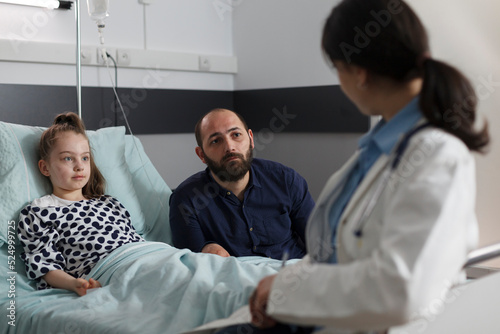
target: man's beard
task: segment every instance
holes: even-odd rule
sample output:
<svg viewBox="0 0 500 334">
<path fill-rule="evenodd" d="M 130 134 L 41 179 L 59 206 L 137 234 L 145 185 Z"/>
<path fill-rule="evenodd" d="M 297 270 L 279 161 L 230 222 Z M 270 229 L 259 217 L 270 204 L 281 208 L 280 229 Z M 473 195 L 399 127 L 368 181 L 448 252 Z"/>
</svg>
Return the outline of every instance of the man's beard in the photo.
<svg viewBox="0 0 500 334">
<path fill-rule="evenodd" d="M 236 153 L 228 153 L 221 159 L 220 163 L 210 159 L 205 155 L 205 160 L 207 165 L 214 175 L 215 175 L 223 182 L 235 182 L 241 180 L 247 173 L 251 167 L 251 163 L 253 159 L 253 149 L 250 145 L 245 158 L 242 154 Z M 233 157 L 237 157 L 240 159 L 227 162 L 227 160 Z"/>
</svg>

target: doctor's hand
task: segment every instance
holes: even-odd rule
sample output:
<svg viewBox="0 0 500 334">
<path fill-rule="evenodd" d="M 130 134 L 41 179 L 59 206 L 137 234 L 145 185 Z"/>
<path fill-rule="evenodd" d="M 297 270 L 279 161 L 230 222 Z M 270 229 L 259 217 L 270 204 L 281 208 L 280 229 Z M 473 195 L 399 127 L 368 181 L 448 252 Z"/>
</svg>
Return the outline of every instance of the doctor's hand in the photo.
<svg viewBox="0 0 500 334">
<path fill-rule="evenodd" d="M 223 247 L 215 243 L 211 243 L 204 246 L 201 251 L 202 253 L 206 253 L 215 254 L 224 257 L 229 257 L 230 255 Z"/>
<path fill-rule="evenodd" d="M 275 326 L 277 322 L 274 319 L 267 315 L 266 311 L 269 297 L 272 285 L 276 276 L 277 275 L 271 275 L 273 276 L 268 276 L 261 280 L 250 298 L 249 303 L 250 311 L 252 318 L 251 322 L 255 326 L 262 329 L 269 328 Z"/>
</svg>

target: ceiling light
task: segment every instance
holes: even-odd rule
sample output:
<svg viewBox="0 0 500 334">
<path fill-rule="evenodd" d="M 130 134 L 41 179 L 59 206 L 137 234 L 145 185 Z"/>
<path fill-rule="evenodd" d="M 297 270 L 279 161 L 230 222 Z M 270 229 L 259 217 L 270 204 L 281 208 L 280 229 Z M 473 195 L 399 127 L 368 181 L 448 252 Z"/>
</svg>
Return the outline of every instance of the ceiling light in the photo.
<svg viewBox="0 0 500 334">
<path fill-rule="evenodd" d="M 63 8 L 68 9 L 72 6 L 70 1 L 47 0 L 0 0 L 1 3 L 17 4 L 18 5 L 32 6 L 52 9 Z M 69 8 L 67 7 L 69 4 Z"/>
</svg>

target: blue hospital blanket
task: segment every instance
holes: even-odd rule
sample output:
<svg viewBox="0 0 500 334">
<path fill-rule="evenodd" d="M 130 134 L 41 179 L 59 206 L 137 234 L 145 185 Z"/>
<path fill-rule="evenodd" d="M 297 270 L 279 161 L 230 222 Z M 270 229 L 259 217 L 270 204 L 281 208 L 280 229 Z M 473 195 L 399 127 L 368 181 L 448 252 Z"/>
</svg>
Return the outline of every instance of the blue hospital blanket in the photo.
<svg viewBox="0 0 500 334">
<path fill-rule="evenodd" d="M 194 328 L 207 322 L 226 317 L 242 306 L 248 303 L 249 296 L 261 278 L 277 272 L 281 264 L 280 261 L 257 257 L 235 258 L 224 258 L 216 255 L 195 253 L 185 249 L 179 250 L 165 243 L 149 242 L 127 244 L 121 247 L 99 262 L 88 276 L 97 279 L 104 287 L 92 290 L 85 296 L 79 297 L 72 292 L 56 289 L 24 293 L 16 298 L 17 320 L 15 328 L 0 322 L 0 333 L 93 333 L 169 333 L 176 334 Z"/>
</svg>

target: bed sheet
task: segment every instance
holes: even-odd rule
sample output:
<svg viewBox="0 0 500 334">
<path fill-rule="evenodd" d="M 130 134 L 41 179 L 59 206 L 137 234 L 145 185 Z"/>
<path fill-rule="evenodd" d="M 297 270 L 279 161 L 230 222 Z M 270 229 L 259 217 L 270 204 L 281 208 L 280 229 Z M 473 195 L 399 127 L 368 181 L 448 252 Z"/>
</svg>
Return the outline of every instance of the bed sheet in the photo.
<svg viewBox="0 0 500 334">
<path fill-rule="evenodd" d="M 122 246 L 97 264 L 89 275 L 97 279 L 103 284 L 102 288 L 92 290 L 85 296 L 79 297 L 72 292 L 56 289 L 37 291 L 24 275 L 24 268 L 18 257 L 16 261 L 15 273 L 2 274 L 2 281 L 8 281 L 10 276 L 16 278 L 12 286 L 16 298 L 8 298 L 8 294 L 1 294 L 0 299 L 0 307 L 7 316 L 7 322 L 0 321 L 0 333 L 66 333 L 71 334 L 98 333 L 169 333 L 176 334 L 196 327 L 210 321 L 226 317 L 248 302 L 249 296 L 260 279 L 279 270 L 281 262 L 260 257 L 225 258 L 210 254 L 194 253 L 186 249 L 180 250 L 164 243 L 156 242 L 143 242 Z M 14 312 L 9 311 L 10 303 L 15 300 Z M 6 261 L 5 252 L 1 252 L 0 261 Z"/>
</svg>

